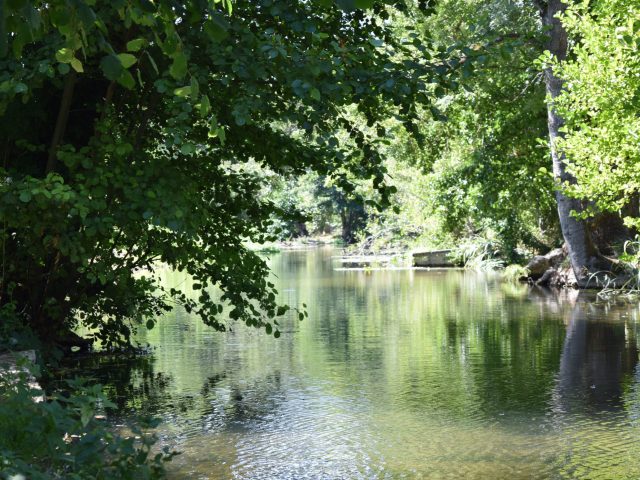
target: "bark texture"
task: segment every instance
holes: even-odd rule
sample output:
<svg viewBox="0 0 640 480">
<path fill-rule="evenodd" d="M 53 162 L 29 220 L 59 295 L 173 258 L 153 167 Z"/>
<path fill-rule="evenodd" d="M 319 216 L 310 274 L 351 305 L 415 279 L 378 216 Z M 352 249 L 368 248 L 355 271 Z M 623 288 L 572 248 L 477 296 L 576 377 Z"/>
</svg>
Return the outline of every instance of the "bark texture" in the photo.
<svg viewBox="0 0 640 480">
<path fill-rule="evenodd" d="M 571 211 L 582 212 L 583 206 L 579 200 L 567 197 L 559 188 L 555 194 L 562 233 L 567 246 L 569 258 L 579 287 L 595 286 L 603 275 L 611 269 L 612 263 L 605 258 L 601 256 L 592 239 L 587 223 L 572 216 Z M 567 171 L 564 154 L 557 149 L 557 141 L 562 135 L 561 131 L 564 121 L 554 108 L 554 100 L 562 91 L 563 81 L 554 74 L 552 67 L 548 67 L 544 73 L 546 88 L 549 100 L 548 109 L 548 127 L 554 176 L 560 184 L 575 183 L 575 178 Z M 565 60 L 567 53 L 567 33 L 557 15 L 566 9 L 566 4 L 559 0 L 550 0 L 545 2 L 537 2 L 540 7 L 543 25 L 548 29 L 548 40 L 545 47 L 557 60 Z"/>
<path fill-rule="evenodd" d="M 64 136 L 68 122 L 69 113 L 73 97 L 74 90 L 76 79 L 76 74 L 72 69 L 66 76 L 59 110 L 51 143 L 49 150 L 45 173 L 50 173 L 54 171 L 57 158 L 57 150 Z"/>
</svg>

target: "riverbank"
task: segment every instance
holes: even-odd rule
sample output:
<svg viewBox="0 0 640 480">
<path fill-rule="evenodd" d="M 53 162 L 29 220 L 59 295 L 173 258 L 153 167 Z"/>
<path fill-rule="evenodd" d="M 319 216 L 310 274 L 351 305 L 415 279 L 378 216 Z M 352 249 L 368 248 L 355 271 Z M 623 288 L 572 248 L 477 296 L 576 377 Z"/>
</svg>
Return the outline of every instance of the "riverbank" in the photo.
<svg viewBox="0 0 640 480">
<path fill-rule="evenodd" d="M 341 253 L 334 256 L 335 269 L 362 269 L 367 270 L 421 268 L 460 268 L 482 271 L 499 271 L 506 280 L 511 280 L 543 286 L 562 288 L 580 288 L 568 258 L 566 247 L 553 249 L 543 255 L 530 254 L 529 260 L 516 264 L 506 264 L 489 244 L 470 241 L 451 248 L 430 248 L 418 247 L 398 249 L 369 249 L 366 241 L 359 244 L 345 245 L 338 238 L 331 236 L 322 237 L 303 237 L 290 241 L 276 242 L 262 245 L 256 244 L 248 245 L 253 251 L 268 253 L 332 246 L 341 249 Z M 635 266 L 622 260 L 610 260 L 617 270 L 610 272 L 597 272 L 583 288 L 596 289 L 610 293 L 620 290 L 629 293 L 640 292 L 640 276 Z"/>
<path fill-rule="evenodd" d="M 245 242 L 244 246 L 253 251 L 265 253 L 276 253 L 281 251 L 302 250 L 327 246 L 344 247 L 345 245 L 340 238 L 332 235 L 325 235 L 323 236 L 316 236 L 300 237 L 293 239 L 274 242 L 268 242 L 260 244 L 251 242 Z"/>
</svg>

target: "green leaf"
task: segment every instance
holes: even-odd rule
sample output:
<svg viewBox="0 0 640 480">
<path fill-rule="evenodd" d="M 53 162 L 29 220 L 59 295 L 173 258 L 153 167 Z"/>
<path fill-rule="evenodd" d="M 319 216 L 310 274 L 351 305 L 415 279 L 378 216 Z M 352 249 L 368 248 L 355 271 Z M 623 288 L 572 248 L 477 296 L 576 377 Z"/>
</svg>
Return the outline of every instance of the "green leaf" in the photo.
<svg viewBox="0 0 640 480">
<path fill-rule="evenodd" d="M 66 5 L 62 5 L 58 2 L 58 6 L 51 9 L 50 12 L 50 17 L 52 24 L 58 28 L 68 25 L 71 20 L 72 16 L 70 9 Z"/>
<path fill-rule="evenodd" d="M 355 0 L 355 7 L 359 9 L 369 9 L 373 7 L 374 1 L 375 0 Z"/>
<path fill-rule="evenodd" d="M 174 89 L 174 95 L 181 97 L 187 97 L 191 95 L 191 86 L 185 86 Z"/>
<path fill-rule="evenodd" d="M 146 40 L 143 38 L 138 38 L 127 42 L 126 46 L 127 50 L 131 52 L 135 52 L 139 51 L 142 47 L 146 45 Z"/>
<path fill-rule="evenodd" d="M 79 73 L 83 73 L 84 72 L 83 65 L 77 58 L 72 58 L 70 62 L 71 67 L 77 72 Z"/>
<path fill-rule="evenodd" d="M 20 193 L 19 197 L 20 201 L 24 203 L 28 203 L 31 199 L 32 197 L 30 192 L 28 191 L 24 191 Z"/>
<path fill-rule="evenodd" d="M 159 70 L 157 65 L 155 61 L 151 55 L 147 52 L 145 52 L 156 74 L 159 74 Z"/>
<path fill-rule="evenodd" d="M 320 91 L 316 88 L 312 88 L 310 91 L 310 96 L 314 99 L 318 101 L 320 101 L 321 97 Z"/>
<path fill-rule="evenodd" d="M 96 20 L 96 15 L 92 8 L 91 8 L 84 2 L 79 2 L 78 11 L 77 9 L 78 15 L 84 26 L 88 28 L 91 27 Z"/>
<path fill-rule="evenodd" d="M 218 126 L 217 119 L 215 115 L 213 115 L 210 120 L 209 123 L 209 132 L 208 134 L 209 138 L 216 138 L 218 135 Z"/>
<path fill-rule="evenodd" d="M 200 116 L 204 117 L 208 114 L 211 108 L 210 101 L 207 95 L 203 95 L 201 99 L 199 110 Z"/>
<path fill-rule="evenodd" d="M 190 143 L 186 143 L 181 146 L 180 150 L 183 155 L 189 155 L 194 153 L 195 151 L 195 146 Z"/>
<path fill-rule="evenodd" d="M 279 338 L 281 335 L 279 330 L 277 330 L 273 333 L 274 337 L 275 338 Z"/>
<path fill-rule="evenodd" d="M 137 60 L 135 56 L 131 54 L 127 53 L 122 53 L 117 55 L 118 59 L 119 59 L 122 66 L 126 69 L 130 68 L 133 65 L 137 62 Z"/>
<path fill-rule="evenodd" d="M 225 19 L 218 14 L 214 14 L 210 20 L 205 23 L 204 28 L 205 32 L 209 37 L 209 38 L 215 42 L 220 42 L 228 37 L 228 24 Z"/>
<path fill-rule="evenodd" d="M 131 73 L 130 72 L 125 70 L 117 80 L 119 84 L 130 90 L 132 90 L 135 86 L 135 80 Z"/>
<path fill-rule="evenodd" d="M 225 131 L 223 127 L 219 127 L 217 130 L 217 135 L 219 139 L 221 144 L 224 146 L 226 139 L 226 135 Z"/>
<path fill-rule="evenodd" d="M 103 72 L 108 79 L 113 81 L 118 80 L 122 73 L 124 69 L 118 57 L 114 55 L 108 55 L 101 58 L 100 65 Z"/>
<path fill-rule="evenodd" d="M 154 328 L 155 324 L 155 323 L 152 319 L 148 319 L 146 323 L 146 327 L 148 330 L 152 330 Z"/>
<path fill-rule="evenodd" d="M 196 98 L 199 94 L 199 84 L 196 78 L 195 77 L 191 77 L 190 83 L 191 89 L 191 94 L 193 98 Z"/>
<path fill-rule="evenodd" d="M 138 82 L 141 87 L 144 87 L 144 83 L 142 79 L 141 72 L 139 68 L 136 69 L 136 74 Z"/>
<path fill-rule="evenodd" d="M 174 58 L 169 72 L 172 77 L 180 81 L 186 75 L 187 71 L 187 58 L 184 53 L 180 52 Z"/>
<path fill-rule="evenodd" d="M 74 51 L 71 49 L 67 48 L 63 48 L 59 50 L 58 50 L 55 55 L 56 60 L 60 62 L 61 63 L 70 63 L 74 57 Z"/>
<path fill-rule="evenodd" d="M 84 427 L 86 427 L 92 418 L 93 416 L 94 411 L 90 403 L 83 403 L 80 408 L 81 416 L 81 422 Z"/>
</svg>

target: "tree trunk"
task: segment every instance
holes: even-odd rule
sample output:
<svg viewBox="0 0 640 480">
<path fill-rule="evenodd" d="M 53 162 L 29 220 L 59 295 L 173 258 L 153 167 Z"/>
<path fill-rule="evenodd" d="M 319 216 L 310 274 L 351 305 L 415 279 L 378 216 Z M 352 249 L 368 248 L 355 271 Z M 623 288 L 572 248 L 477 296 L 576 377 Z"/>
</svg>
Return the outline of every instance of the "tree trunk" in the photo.
<svg viewBox="0 0 640 480">
<path fill-rule="evenodd" d="M 565 241 L 567 245 L 569 257 L 579 286 L 583 287 L 597 284 L 598 272 L 610 271 L 612 265 L 610 261 L 601 256 L 593 242 L 587 223 L 571 215 L 572 210 L 578 213 L 584 211 L 580 200 L 568 197 L 558 188 L 555 193 L 561 229 Z M 557 140 L 563 136 L 560 130 L 565 122 L 555 110 L 553 100 L 561 93 L 563 81 L 554 74 L 552 67 L 547 67 L 544 72 L 545 81 L 548 98 L 548 126 L 554 177 L 561 184 L 575 184 L 575 178 L 566 170 L 565 155 L 557 149 Z M 566 9 L 566 4 L 559 0 L 550 0 L 546 2 L 537 2 L 541 8 L 542 22 L 548 29 L 549 38 L 545 46 L 548 51 L 558 60 L 562 61 L 566 58 L 567 50 L 567 33 L 561 22 L 556 16 Z"/>
<path fill-rule="evenodd" d="M 73 96 L 76 79 L 76 73 L 72 69 L 65 78 L 62 96 L 58 114 L 48 154 L 47 164 L 46 165 L 45 174 L 51 173 L 55 170 L 55 166 L 57 159 L 57 151 L 59 146 L 63 139 L 67 124 Z"/>
</svg>

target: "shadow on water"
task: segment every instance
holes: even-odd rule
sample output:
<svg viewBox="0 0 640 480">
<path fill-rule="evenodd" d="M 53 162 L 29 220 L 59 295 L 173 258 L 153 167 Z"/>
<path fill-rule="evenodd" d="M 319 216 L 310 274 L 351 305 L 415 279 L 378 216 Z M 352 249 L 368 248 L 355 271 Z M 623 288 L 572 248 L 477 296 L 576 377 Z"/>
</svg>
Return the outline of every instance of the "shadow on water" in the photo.
<svg viewBox="0 0 640 480">
<path fill-rule="evenodd" d="M 251 329 L 237 328 L 226 334 L 215 333 L 181 310 L 162 319 L 155 330 L 141 332 L 139 340 L 155 347 L 153 356 L 129 360 L 93 360 L 82 367 L 106 385 L 118 408 L 113 417 L 124 418 L 133 411 L 163 417 L 159 430 L 163 443 L 184 452 L 171 466 L 175 478 L 249 479 L 420 478 L 632 478 L 640 477 L 640 405 L 637 333 L 638 305 L 600 302 L 591 294 L 565 291 L 557 292 L 501 282 L 496 276 L 460 271 L 333 271 L 331 261 L 332 249 L 276 254 L 269 260 L 279 283 L 282 302 L 309 304 L 310 319 L 301 323 L 292 318 L 283 324 L 283 336 L 277 340 Z M 167 285 L 186 282 L 184 277 L 168 272 Z"/>
<path fill-rule="evenodd" d="M 625 388 L 633 380 L 638 361 L 638 349 L 635 329 L 624 320 L 625 311 L 607 303 L 593 303 L 586 295 L 575 292 L 575 298 L 571 299 L 571 308 L 566 315 L 566 333 L 559 366 L 558 379 L 554 395 L 557 400 L 557 408 L 563 411 L 589 411 L 596 413 L 606 410 L 616 411 L 624 408 L 623 395 Z"/>
</svg>

